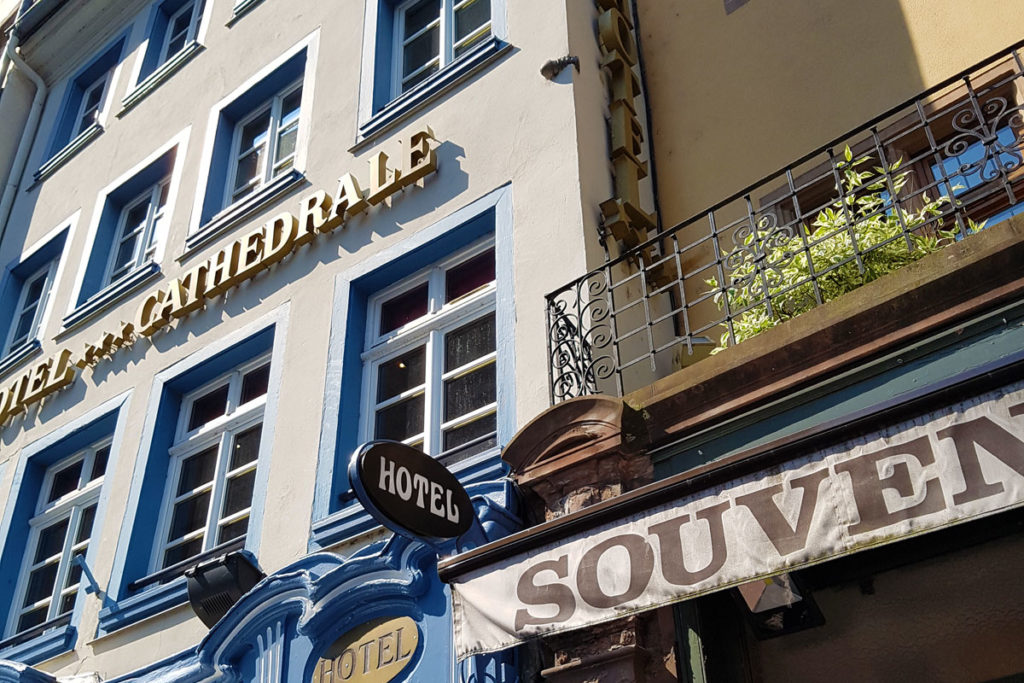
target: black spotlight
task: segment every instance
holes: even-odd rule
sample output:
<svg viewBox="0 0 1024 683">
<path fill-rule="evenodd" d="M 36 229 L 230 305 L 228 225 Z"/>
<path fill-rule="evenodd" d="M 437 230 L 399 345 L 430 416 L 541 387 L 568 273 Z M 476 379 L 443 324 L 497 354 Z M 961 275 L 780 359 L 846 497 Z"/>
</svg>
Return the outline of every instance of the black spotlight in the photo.
<svg viewBox="0 0 1024 683">
<path fill-rule="evenodd" d="M 265 577 L 252 554 L 246 551 L 234 551 L 201 563 L 185 571 L 189 601 L 194 612 L 208 628 L 212 628 L 241 597 Z"/>
</svg>

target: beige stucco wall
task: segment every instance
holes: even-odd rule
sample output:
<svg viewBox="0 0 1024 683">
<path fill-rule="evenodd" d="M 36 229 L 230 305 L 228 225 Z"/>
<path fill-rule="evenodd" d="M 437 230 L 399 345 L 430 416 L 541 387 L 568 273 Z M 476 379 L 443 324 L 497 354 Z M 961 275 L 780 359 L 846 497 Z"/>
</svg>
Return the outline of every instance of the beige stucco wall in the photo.
<svg viewBox="0 0 1024 683">
<path fill-rule="evenodd" d="M 952 0 L 793 0 L 785 2 L 751 0 L 727 16 L 722 0 L 698 0 L 686 3 L 637 0 L 652 121 L 662 220 L 670 226 L 703 210 L 901 102 L 1024 37 L 1024 0 L 976 0 L 968 5 Z"/>
<path fill-rule="evenodd" d="M 72 296 L 101 189 L 187 128 L 182 174 L 161 262 L 163 280 L 171 279 L 283 209 L 297 212 L 299 198 L 320 187 L 332 192 L 340 174 L 349 171 L 365 179 L 368 157 L 380 150 L 397 154 L 401 135 L 428 123 L 441 141 L 438 174 L 342 228 L 298 250 L 289 259 L 186 319 L 151 343 L 143 341 L 83 375 L 79 382 L 0 434 L 0 503 L 7 502 L 21 449 L 114 397 L 130 391 L 123 449 L 107 478 L 111 503 L 92 540 L 102 549 L 92 570 L 104 587 L 111 573 L 137 455 L 146 447 L 141 441 L 155 374 L 263 317 L 287 311 L 287 327 L 275 433 L 258 561 L 270 573 L 306 554 L 309 538 L 336 278 L 368 257 L 391 247 L 500 187 L 510 187 L 513 221 L 515 399 L 501 408 L 513 410 L 519 426 L 548 406 L 544 295 L 585 270 L 584 239 L 596 240 L 596 197 L 606 198 L 609 176 L 606 164 L 579 160 L 576 147 L 604 144 L 599 108 L 581 130 L 576 126 L 577 87 L 600 93 L 600 73 L 592 66 L 551 82 L 539 75 L 542 63 L 566 53 L 569 21 L 586 28 L 595 17 L 592 6 L 573 2 L 558 7 L 549 0 L 511 0 L 506 9 L 510 50 L 499 60 L 397 126 L 350 152 L 356 137 L 364 0 L 264 2 L 229 28 L 232 0 L 213 0 L 204 51 L 130 111 L 119 114 L 121 100 L 130 89 L 129 73 L 138 55 L 147 2 L 119 3 L 114 10 L 90 0 L 90 17 L 108 30 L 82 33 L 81 27 L 51 23 L 25 46 L 26 58 L 55 86 L 83 59 L 132 21 L 131 53 L 115 76 L 113 106 L 105 131 L 42 183 L 32 183 L 30 175 L 41 163 L 59 107 L 59 95 L 50 98 L 11 220 L 13 235 L 0 246 L 0 262 L 7 263 L 77 213 L 66 249 L 70 257 L 52 295 L 52 309 L 42 334 L 43 358 L 64 347 L 79 349 L 121 320 L 130 320 L 150 286 L 115 303 L 97 319 L 61 334 L 59 321 L 72 307 Z M 312 114 L 305 172 L 308 184 L 258 212 L 194 255 L 179 261 L 189 227 L 194 194 L 203 173 L 200 162 L 211 108 L 241 83 L 315 30 L 319 34 L 313 94 L 302 101 Z M 206 630 L 185 606 L 94 641 L 100 601 L 90 596 L 79 628 L 78 649 L 41 667 L 59 673 L 96 671 L 108 679 L 196 645 Z M 0 378 L 7 382 L 21 367 Z"/>
</svg>

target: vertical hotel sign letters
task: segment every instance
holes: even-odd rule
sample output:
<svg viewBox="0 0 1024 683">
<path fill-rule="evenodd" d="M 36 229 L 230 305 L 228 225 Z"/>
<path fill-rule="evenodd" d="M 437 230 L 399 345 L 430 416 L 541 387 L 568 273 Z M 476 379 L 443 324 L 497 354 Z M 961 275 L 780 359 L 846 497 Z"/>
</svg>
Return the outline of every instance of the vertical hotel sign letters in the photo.
<svg viewBox="0 0 1024 683">
<path fill-rule="evenodd" d="M 631 15 L 630 0 L 595 0 L 600 13 L 598 21 L 599 44 L 602 55 L 601 65 L 609 74 L 611 161 L 613 169 L 615 197 L 602 202 L 600 206 L 606 230 L 627 249 L 636 246 L 647 239 L 648 232 L 656 226 L 655 216 L 641 209 L 639 182 L 648 175 L 647 164 L 638 158 L 642 151 L 643 129 L 637 113 L 637 98 L 640 94 L 640 80 L 635 70 L 638 60 L 638 52 Z"/>
<path fill-rule="evenodd" d="M 50 357 L 33 365 L 0 388 L 0 427 L 44 398 L 72 385 L 86 367 L 94 366 L 122 349 L 132 347 L 141 337 L 150 337 L 270 267 L 319 235 L 331 232 L 343 226 L 349 218 L 364 212 L 405 188 L 420 181 L 437 170 L 436 139 L 430 127 L 424 127 L 403 138 L 400 162 L 389 167 L 389 156 L 381 150 L 370 157 L 368 181 L 364 190 L 353 173 L 342 174 L 334 195 L 318 190 L 302 198 L 297 215 L 286 211 L 250 230 L 176 278 L 162 284 L 147 293 L 132 320 L 105 331 L 97 341 L 86 344 L 79 354 L 64 347 Z"/>
</svg>

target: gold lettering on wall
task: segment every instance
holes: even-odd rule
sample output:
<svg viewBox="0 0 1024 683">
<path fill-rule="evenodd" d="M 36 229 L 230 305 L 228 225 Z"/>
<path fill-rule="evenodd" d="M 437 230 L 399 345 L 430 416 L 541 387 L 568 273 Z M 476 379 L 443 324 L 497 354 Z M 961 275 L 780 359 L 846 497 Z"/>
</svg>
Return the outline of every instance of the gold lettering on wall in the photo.
<svg viewBox="0 0 1024 683">
<path fill-rule="evenodd" d="M 640 81 L 635 70 L 638 60 L 637 47 L 628 0 L 595 0 L 600 13 L 598 20 L 598 41 L 602 56 L 601 63 L 609 77 L 609 123 L 611 142 L 611 158 L 615 196 L 600 204 L 604 227 L 622 248 L 629 249 L 647 240 L 649 233 L 657 224 L 656 217 L 641 208 L 639 182 L 648 175 L 647 163 L 640 160 L 643 139 L 642 126 L 638 116 L 636 99 L 640 94 Z"/>
<path fill-rule="evenodd" d="M 406 187 L 417 183 L 437 170 L 436 151 L 431 145 L 436 139 L 430 127 L 423 127 L 401 140 L 401 157 L 394 167 L 389 166 L 390 157 L 382 152 L 370 156 L 369 190 L 364 191 L 353 173 L 342 174 L 334 197 L 320 189 L 300 200 L 298 214 L 283 212 L 264 224 L 250 230 L 177 278 L 162 284 L 146 293 L 132 321 L 102 332 L 98 340 L 86 344 L 78 355 L 65 347 L 49 358 L 34 364 L 0 388 L 0 425 L 6 425 L 9 420 L 50 395 L 71 385 L 86 367 L 93 367 L 122 349 L 131 347 L 142 337 L 148 338 L 167 328 L 176 320 L 204 307 L 211 301 L 267 269 L 316 237 L 344 226 L 346 220 L 384 201 Z"/>
<path fill-rule="evenodd" d="M 418 626 L 409 616 L 374 620 L 353 629 L 342 636 L 321 656 L 314 669 L 311 683 L 386 683 L 400 674 L 412 660 L 419 642 Z"/>
</svg>

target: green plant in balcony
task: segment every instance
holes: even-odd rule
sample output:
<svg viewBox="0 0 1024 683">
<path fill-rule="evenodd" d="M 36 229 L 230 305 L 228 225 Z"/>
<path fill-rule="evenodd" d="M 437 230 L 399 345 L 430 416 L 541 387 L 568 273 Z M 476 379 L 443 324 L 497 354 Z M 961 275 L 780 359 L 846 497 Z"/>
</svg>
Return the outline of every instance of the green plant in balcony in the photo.
<svg viewBox="0 0 1024 683">
<path fill-rule="evenodd" d="M 715 277 L 707 280 L 719 309 L 728 307 L 737 344 L 817 306 L 813 282 L 817 282 L 822 304 L 917 260 L 955 240 L 959 231 L 942 229 L 943 207 L 953 201 L 948 195 L 932 199 L 924 193 L 919 210 L 909 210 L 892 202 L 909 180 L 910 171 L 900 171 L 902 158 L 887 168 L 862 169 L 871 156 L 854 159 L 848 146 L 837 168 L 841 175 L 839 199 L 819 212 L 810 227 L 803 225 L 796 228 L 803 235 L 777 230 L 773 220 L 761 220 L 724 259 L 731 284 L 724 289 Z M 723 350 L 731 340 L 727 331 L 713 353 Z M 968 221 L 968 233 L 984 227 Z M 914 232 L 930 221 L 934 224 L 926 230 Z"/>
</svg>

